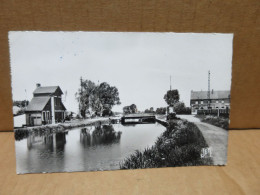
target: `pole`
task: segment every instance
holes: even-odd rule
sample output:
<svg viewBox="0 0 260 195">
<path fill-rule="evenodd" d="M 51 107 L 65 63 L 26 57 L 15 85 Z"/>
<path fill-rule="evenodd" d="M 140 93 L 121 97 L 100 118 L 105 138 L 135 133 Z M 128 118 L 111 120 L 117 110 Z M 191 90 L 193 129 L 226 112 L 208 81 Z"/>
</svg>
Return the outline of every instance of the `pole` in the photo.
<svg viewBox="0 0 260 195">
<path fill-rule="evenodd" d="M 171 83 L 171 74 L 170 77 L 170 92 L 172 90 Z"/>
<path fill-rule="evenodd" d="M 208 91 L 207 95 L 208 103 L 208 109 L 209 109 L 211 101 L 210 103 L 210 69 L 208 72 Z"/>
</svg>

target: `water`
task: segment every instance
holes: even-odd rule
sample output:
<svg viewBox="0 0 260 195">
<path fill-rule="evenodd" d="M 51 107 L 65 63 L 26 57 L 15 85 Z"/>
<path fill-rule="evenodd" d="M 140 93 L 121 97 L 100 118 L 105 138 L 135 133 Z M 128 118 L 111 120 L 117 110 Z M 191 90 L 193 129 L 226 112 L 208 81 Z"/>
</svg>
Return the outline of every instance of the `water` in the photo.
<svg viewBox="0 0 260 195">
<path fill-rule="evenodd" d="M 112 170 L 119 169 L 119 163 L 123 161 L 125 158 L 134 153 L 135 150 L 142 150 L 153 145 L 158 137 L 166 128 L 161 125 L 156 123 L 154 124 L 141 124 L 124 126 L 120 124 L 106 125 L 99 127 L 92 126 L 85 128 L 77 128 L 64 133 L 59 133 L 51 135 L 46 135 L 38 136 L 32 135 L 19 141 L 15 141 L 16 151 L 17 173 L 28 173 L 51 172 L 91 171 L 100 170 Z"/>
</svg>

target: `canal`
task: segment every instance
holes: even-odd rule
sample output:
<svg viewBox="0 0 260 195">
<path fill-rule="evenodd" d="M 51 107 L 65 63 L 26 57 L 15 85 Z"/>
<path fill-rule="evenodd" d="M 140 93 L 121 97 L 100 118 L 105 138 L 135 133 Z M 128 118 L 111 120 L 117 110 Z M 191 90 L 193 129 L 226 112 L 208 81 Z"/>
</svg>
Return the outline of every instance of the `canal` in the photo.
<svg viewBox="0 0 260 195">
<path fill-rule="evenodd" d="M 16 149 L 17 174 L 41 172 L 60 172 L 83 171 L 110 170 L 119 169 L 119 163 L 121 162 L 127 157 L 135 152 L 135 150 L 142 150 L 153 145 L 158 137 L 166 128 L 158 123 L 152 124 L 138 124 L 126 125 L 118 124 L 98 126 L 89 126 L 85 128 L 76 128 L 64 133 L 59 133 L 48 135 L 30 135 L 26 138 L 15 141 Z"/>
</svg>

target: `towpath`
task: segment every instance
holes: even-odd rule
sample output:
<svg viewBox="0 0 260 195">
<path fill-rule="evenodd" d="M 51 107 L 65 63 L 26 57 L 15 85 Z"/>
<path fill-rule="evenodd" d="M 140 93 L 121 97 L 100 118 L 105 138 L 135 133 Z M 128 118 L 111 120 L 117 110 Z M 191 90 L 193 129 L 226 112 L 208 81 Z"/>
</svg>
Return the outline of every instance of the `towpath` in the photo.
<svg viewBox="0 0 260 195">
<path fill-rule="evenodd" d="M 189 121 L 194 123 L 199 128 L 203 135 L 207 143 L 211 149 L 214 165 L 225 165 L 227 161 L 227 153 L 228 135 L 228 131 L 210 124 L 202 122 L 197 118 L 193 115 L 177 115 L 177 117 L 188 120 Z"/>
</svg>

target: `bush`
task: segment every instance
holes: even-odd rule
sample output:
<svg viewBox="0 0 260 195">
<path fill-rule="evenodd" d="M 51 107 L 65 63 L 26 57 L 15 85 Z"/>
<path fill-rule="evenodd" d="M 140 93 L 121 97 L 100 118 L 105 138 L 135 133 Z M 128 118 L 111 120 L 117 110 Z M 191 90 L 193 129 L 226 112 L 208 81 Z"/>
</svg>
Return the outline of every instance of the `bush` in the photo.
<svg viewBox="0 0 260 195">
<path fill-rule="evenodd" d="M 212 159 L 201 159 L 200 156 L 202 148 L 208 147 L 208 146 L 202 134 L 195 124 L 185 121 L 180 120 L 178 121 L 171 122 L 169 126 L 166 130 L 157 140 L 154 146 L 150 148 L 146 148 L 143 152 L 137 150 L 134 154 L 124 160 L 120 165 L 120 169 L 133 169 L 144 168 L 167 167 L 181 166 L 196 165 L 208 165 L 212 164 Z"/>
<path fill-rule="evenodd" d="M 224 129 L 227 130 L 228 130 L 229 126 L 229 118 L 215 116 L 209 115 L 204 116 L 200 115 L 196 117 L 200 118 L 202 122 L 205 122 L 213 125 Z"/>
<path fill-rule="evenodd" d="M 184 103 L 182 102 L 178 102 L 174 104 L 174 110 L 176 113 L 177 114 L 191 114 L 191 108 L 190 107 L 186 107 Z"/>
</svg>

